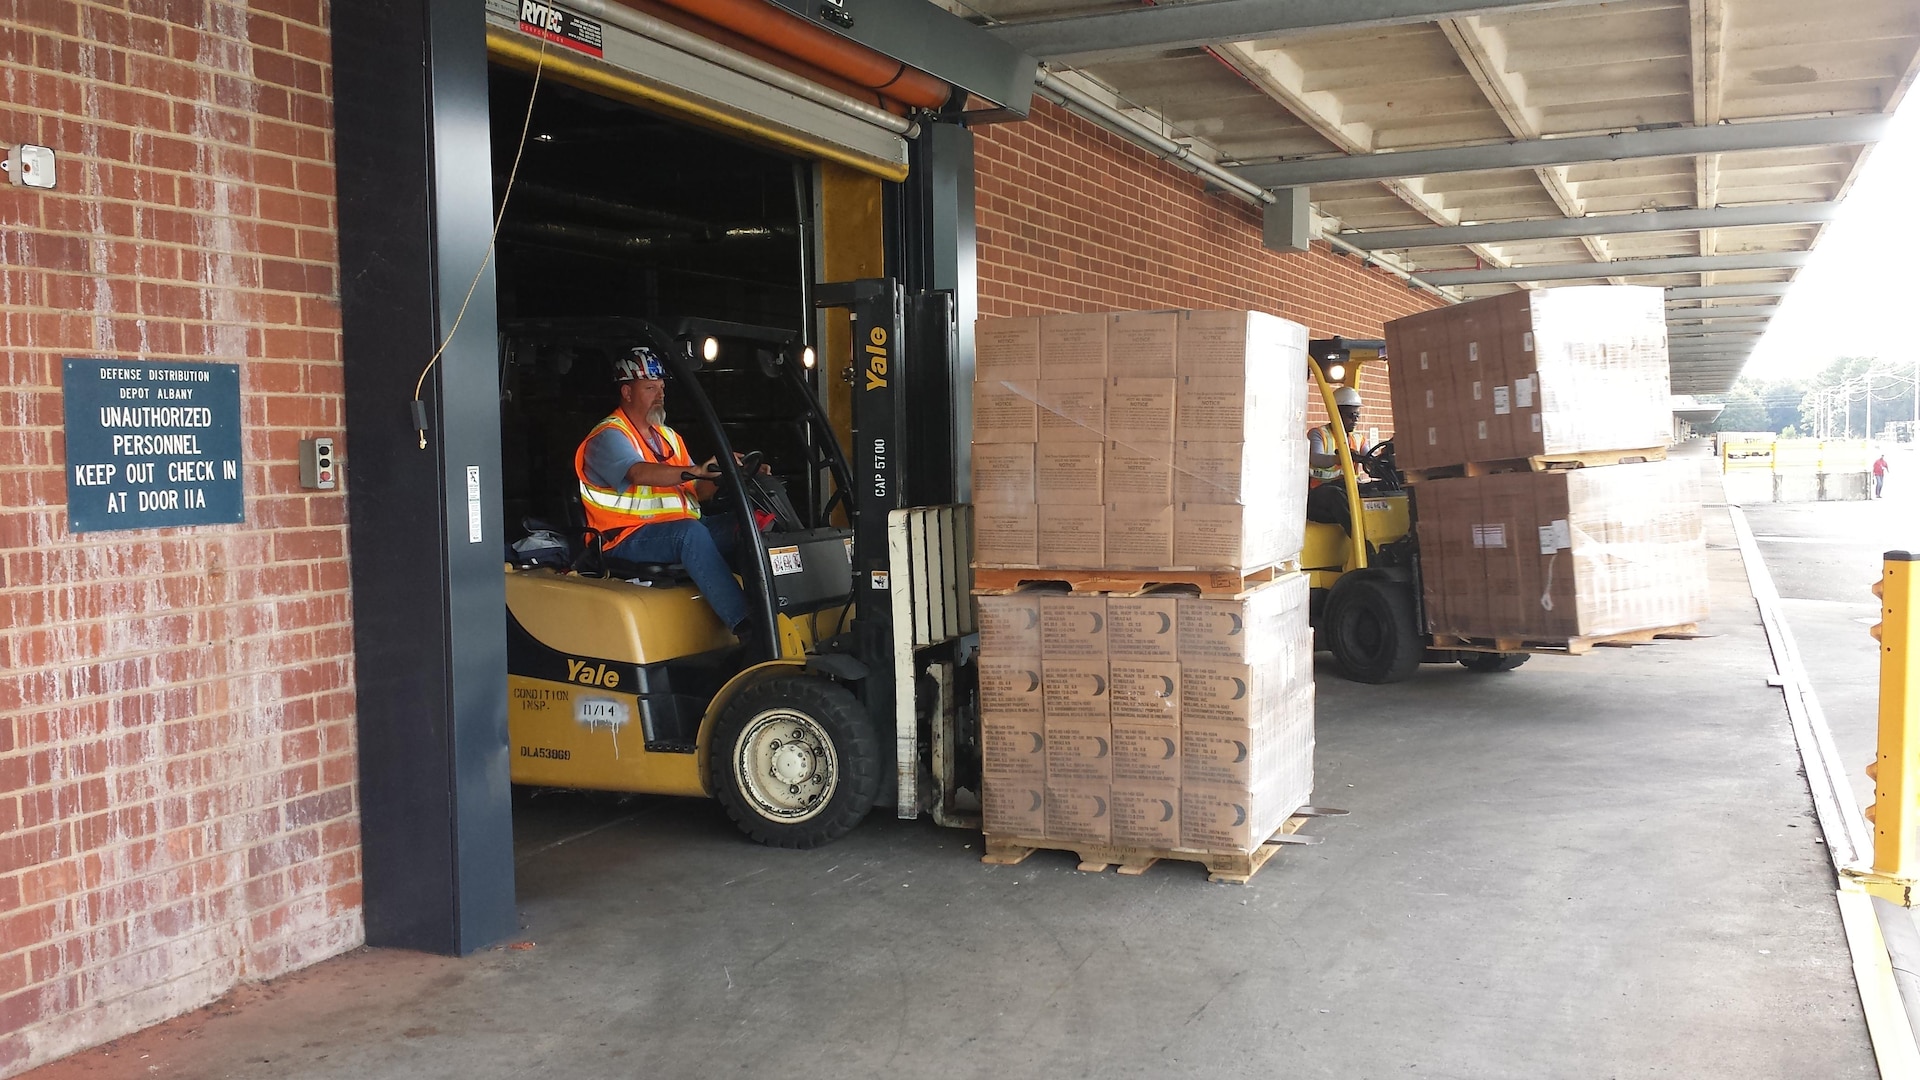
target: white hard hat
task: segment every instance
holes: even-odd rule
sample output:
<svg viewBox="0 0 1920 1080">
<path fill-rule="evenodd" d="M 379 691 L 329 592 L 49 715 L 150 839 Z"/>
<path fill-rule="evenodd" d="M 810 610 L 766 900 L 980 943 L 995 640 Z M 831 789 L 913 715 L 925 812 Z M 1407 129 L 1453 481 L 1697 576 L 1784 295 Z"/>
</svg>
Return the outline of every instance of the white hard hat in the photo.
<svg viewBox="0 0 1920 1080">
<path fill-rule="evenodd" d="M 1343 386 L 1335 391 L 1334 398 L 1336 406 L 1341 407 L 1351 406 L 1356 408 L 1362 406 L 1362 399 L 1360 394 L 1355 388 Z"/>
</svg>

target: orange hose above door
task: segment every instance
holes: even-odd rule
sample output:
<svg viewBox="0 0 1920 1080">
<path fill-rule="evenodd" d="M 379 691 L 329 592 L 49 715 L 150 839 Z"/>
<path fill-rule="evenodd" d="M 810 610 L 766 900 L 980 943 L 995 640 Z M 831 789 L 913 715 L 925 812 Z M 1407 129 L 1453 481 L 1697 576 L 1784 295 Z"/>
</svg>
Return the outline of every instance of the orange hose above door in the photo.
<svg viewBox="0 0 1920 1080">
<path fill-rule="evenodd" d="M 815 25 L 764 0 L 658 0 L 666 4 L 793 57 L 809 65 L 910 106 L 933 109 L 944 107 L 956 91 L 942 80 Z"/>
</svg>

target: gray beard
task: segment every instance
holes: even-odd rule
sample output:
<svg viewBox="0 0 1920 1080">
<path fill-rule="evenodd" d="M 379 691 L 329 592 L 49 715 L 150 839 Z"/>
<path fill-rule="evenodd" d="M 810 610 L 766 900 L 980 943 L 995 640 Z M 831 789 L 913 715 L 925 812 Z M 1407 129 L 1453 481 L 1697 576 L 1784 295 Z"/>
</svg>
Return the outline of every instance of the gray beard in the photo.
<svg viewBox="0 0 1920 1080">
<path fill-rule="evenodd" d="M 646 417 L 647 421 L 652 427 L 664 427 L 666 416 L 663 405 L 657 405 L 647 411 Z"/>
</svg>

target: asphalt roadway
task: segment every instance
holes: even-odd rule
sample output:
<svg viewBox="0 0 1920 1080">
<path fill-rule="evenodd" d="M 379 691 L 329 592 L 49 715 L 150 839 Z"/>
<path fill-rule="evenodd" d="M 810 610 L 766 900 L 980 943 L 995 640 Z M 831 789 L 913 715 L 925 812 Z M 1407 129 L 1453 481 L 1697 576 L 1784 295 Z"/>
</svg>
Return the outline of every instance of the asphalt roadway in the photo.
<svg viewBox="0 0 1920 1080">
<path fill-rule="evenodd" d="M 1355 686 L 1321 667 L 1316 802 L 1352 812 L 1307 826 L 1324 844 L 1284 850 L 1248 886 L 1210 885 L 1195 865 L 1163 862 L 1141 877 L 1080 873 L 1069 855 L 1044 852 L 1015 867 L 981 865 L 979 835 L 876 816 L 840 844 L 806 854 L 765 850 L 740 839 L 714 804 L 688 800 L 539 796 L 515 807 L 522 941 L 461 960 L 367 949 L 229 996 L 212 1007 L 29 1074 L 41 1080 L 81 1077 L 578 1077 L 1072 1077 L 1802 1078 L 1876 1076 L 1826 855 L 1726 509 L 1707 511 L 1714 614 L 1701 639 L 1535 660 L 1513 673 L 1483 676 L 1437 665 L 1394 687 Z M 1889 506 L 1755 511 L 1757 533 L 1826 539 L 1764 541 L 1806 650 L 1845 752 L 1865 763 L 1850 727 L 1859 651 L 1868 655 L 1861 528 Z"/>
</svg>

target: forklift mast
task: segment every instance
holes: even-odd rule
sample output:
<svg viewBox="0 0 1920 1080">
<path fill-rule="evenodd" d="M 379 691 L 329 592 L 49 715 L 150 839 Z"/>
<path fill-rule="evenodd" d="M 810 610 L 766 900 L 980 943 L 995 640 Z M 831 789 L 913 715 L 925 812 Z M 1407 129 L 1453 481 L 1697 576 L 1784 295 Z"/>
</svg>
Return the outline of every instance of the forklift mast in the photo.
<svg viewBox="0 0 1920 1080">
<path fill-rule="evenodd" d="M 973 628 L 965 590 L 967 522 L 962 508 L 953 507 L 955 462 L 935 449 L 950 441 L 955 405 L 950 387 L 957 339 L 953 294 L 934 289 L 910 295 L 894 278 L 881 278 L 817 285 L 814 292 L 815 307 L 846 309 L 851 323 L 852 442 L 847 456 L 854 489 L 850 523 L 855 533 L 853 654 L 864 670 L 861 700 L 883 734 L 893 718 L 896 814 L 911 819 L 923 809 L 923 780 L 933 782 L 927 805 L 947 824 L 956 769 L 952 728 L 960 639 Z M 922 701 L 923 673 L 932 687 L 930 700 Z"/>
</svg>

